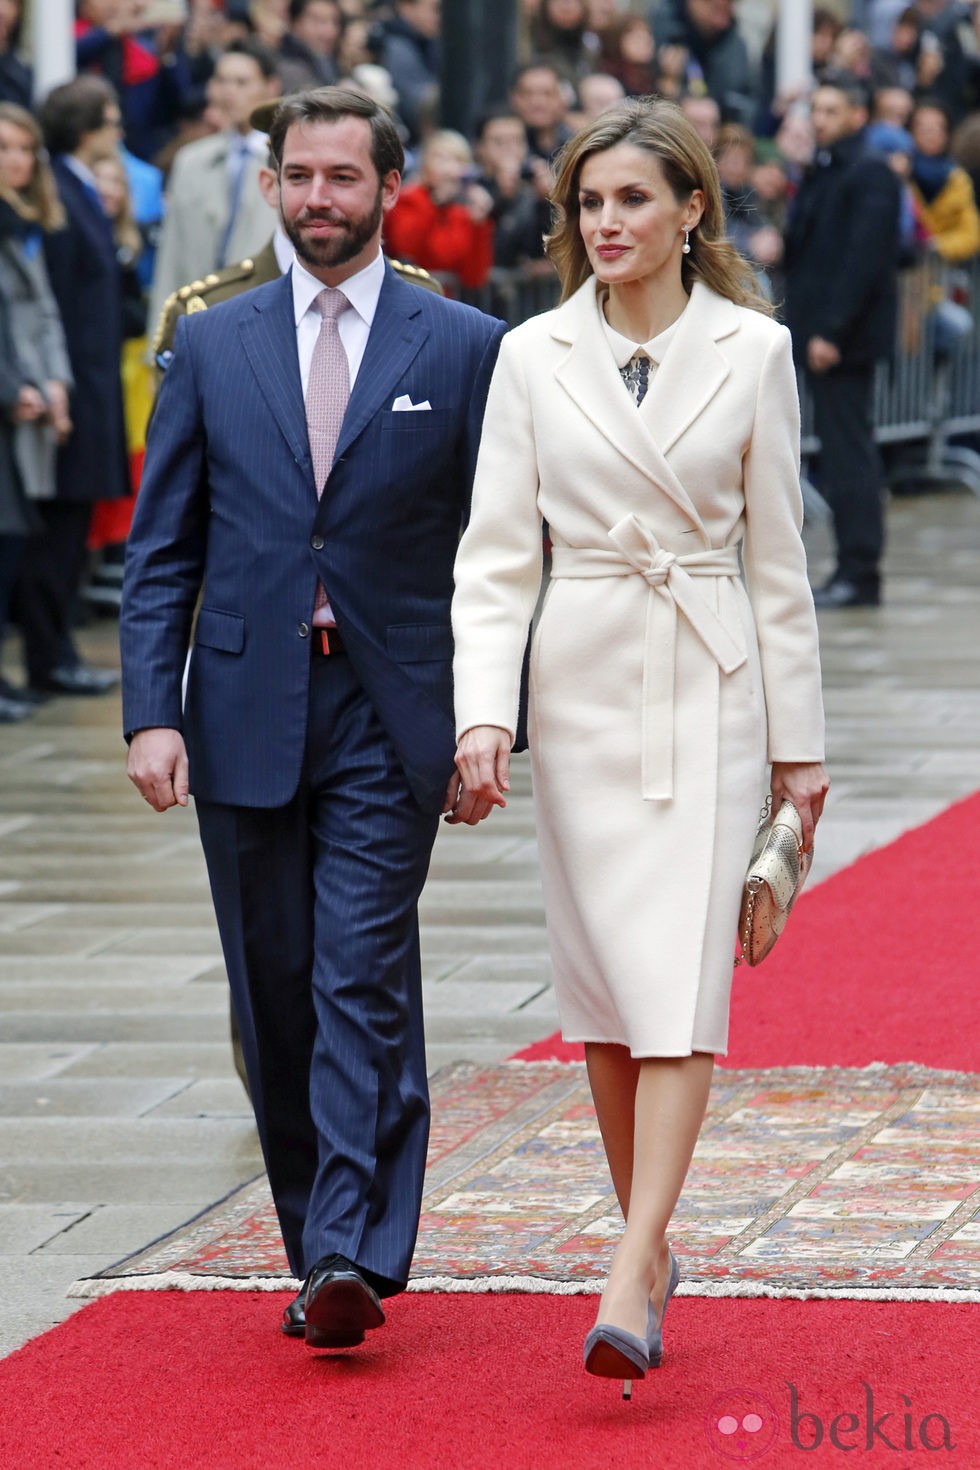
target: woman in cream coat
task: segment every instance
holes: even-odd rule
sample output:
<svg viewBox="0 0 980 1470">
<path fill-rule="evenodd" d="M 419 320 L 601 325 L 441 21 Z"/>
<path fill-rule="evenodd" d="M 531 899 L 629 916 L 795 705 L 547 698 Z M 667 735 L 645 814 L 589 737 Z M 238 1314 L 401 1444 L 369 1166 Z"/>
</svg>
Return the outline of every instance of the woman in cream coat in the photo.
<svg viewBox="0 0 980 1470">
<path fill-rule="evenodd" d="M 451 820 L 476 822 L 505 801 L 509 752 L 516 726 L 523 651 L 540 584 L 542 519 L 551 527 L 553 577 L 533 639 L 530 668 L 529 735 L 546 910 L 563 1034 L 584 1044 L 600 1128 L 626 1225 L 585 1351 L 589 1372 L 632 1379 L 661 1361 L 663 1312 L 679 1276 L 665 1236 L 706 1108 L 714 1055 L 725 1053 L 738 908 L 768 770 L 774 803 L 788 796 L 800 810 L 809 847 L 827 787 L 816 625 L 800 535 L 799 412 L 788 332 L 769 318 L 724 230 L 717 175 L 710 154 L 673 103 L 631 100 L 587 126 L 562 150 L 553 197 L 558 221 L 548 247 L 564 284 L 563 304 L 505 337 L 487 404 L 470 524 L 459 548 L 453 614 L 461 795 Z"/>
</svg>

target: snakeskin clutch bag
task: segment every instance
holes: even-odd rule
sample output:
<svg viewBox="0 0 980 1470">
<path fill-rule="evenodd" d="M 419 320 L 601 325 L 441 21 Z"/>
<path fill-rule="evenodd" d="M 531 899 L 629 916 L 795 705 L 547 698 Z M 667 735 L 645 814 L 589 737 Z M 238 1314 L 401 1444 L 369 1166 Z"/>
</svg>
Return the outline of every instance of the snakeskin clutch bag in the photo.
<svg viewBox="0 0 980 1470">
<path fill-rule="evenodd" d="M 740 959 L 735 962 L 756 966 L 769 954 L 786 924 L 788 917 L 809 873 L 813 854 L 804 851 L 802 823 L 798 812 L 789 800 L 784 800 L 775 816 L 771 816 L 771 798 L 768 797 L 757 832 L 744 886 L 739 922 Z"/>
</svg>

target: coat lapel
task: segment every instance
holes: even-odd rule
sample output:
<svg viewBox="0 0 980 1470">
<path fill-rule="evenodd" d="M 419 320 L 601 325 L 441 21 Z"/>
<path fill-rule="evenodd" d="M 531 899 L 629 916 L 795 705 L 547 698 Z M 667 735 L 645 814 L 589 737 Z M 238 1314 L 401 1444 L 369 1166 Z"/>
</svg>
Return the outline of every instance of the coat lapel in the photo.
<svg viewBox="0 0 980 1470">
<path fill-rule="evenodd" d="M 417 289 L 400 280 L 386 263 L 385 277 L 364 355 L 354 385 L 339 437 L 336 453 L 338 457 L 346 451 L 375 415 L 384 408 L 391 392 L 420 350 L 428 335 L 428 329 L 421 320 Z"/>
<path fill-rule="evenodd" d="M 706 537 L 701 517 L 666 457 L 667 452 L 711 400 L 729 373 L 727 362 L 715 344 L 715 338 L 737 327 L 737 314 L 732 306 L 696 283 L 679 328 L 652 382 L 650 410 L 639 412 L 624 389 L 604 335 L 595 302 L 595 282 L 593 277 L 556 313 L 552 335 L 572 348 L 554 372 L 557 380 L 581 410 L 622 455 L 673 500 Z M 657 424 L 656 439 L 650 427 Z"/>
<path fill-rule="evenodd" d="M 688 306 L 681 317 L 677 330 L 654 377 L 642 415 L 654 426 L 660 449 L 666 455 L 695 420 L 707 407 L 729 375 L 730 365 L 716 342 L 738 328 L 738 313 L 731 302 L 716 295 L 700 283 L 695 283 Z"/>
<path fill-rule="evenodd" d="M 280 280 L 256 291 L 252 311 L 242 321 L 240 331 L 243 348 L 263 394 L 297 463 L 308 477 L 311 493 L 316 496 L 298 358 L 291 277 L 288 271 Z"/>
</svg>

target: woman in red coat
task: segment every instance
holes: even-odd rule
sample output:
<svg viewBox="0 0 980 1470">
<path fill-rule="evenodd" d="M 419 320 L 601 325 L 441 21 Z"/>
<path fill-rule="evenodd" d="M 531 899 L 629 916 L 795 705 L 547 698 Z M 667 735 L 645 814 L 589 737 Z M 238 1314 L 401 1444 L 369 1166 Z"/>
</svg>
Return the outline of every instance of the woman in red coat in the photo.
<svg viewBox="0 0 980 1470">
<path fill-rule="evenodd" d="M 466 179 L 474 159 L 464 136 L 448 129 L 433 133 L 422 148 L 419 181 L 404 188 L 384 223 L 385 248 L 391 255 L 407 260 L 433 273 L 453 273 L 465 287 L 478 287 L 485 282 L 493 262 L 492 198 L 486 190 Z"/>
</svg>

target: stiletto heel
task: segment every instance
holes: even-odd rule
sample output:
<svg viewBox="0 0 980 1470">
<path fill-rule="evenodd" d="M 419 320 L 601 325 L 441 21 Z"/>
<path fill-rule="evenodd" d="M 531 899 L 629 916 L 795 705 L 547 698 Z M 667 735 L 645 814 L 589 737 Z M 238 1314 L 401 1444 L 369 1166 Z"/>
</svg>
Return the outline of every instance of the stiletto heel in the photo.
<svg viewBox="0 0 980 1470">
<path fill-rule="evenodd" d="M 659 1321 L 654 1314 L 652 1303 L 648 1305 L 648 1325 L 646 1342 L 649 1366 L 655 1368 L 661 1366 L 663 1353 L 662 1329 L 667 1307 L 680 1279 L 679 1268 L 671 1251 L 668 1256 L 670 1261 L 668 1284 Z"/>
<path fill-rule="evenodd" d="M 644 1378 L 650 1363 L 646 1341 L 612 1324 L 598 1323 L 588 1332 L 584 1346 L 584 1363 L 587 1372 L 595 1376 L 623 1379 L 623 1397 L 628 1400 L 631 1396 L 632 1381 Z"/>
</svg>

